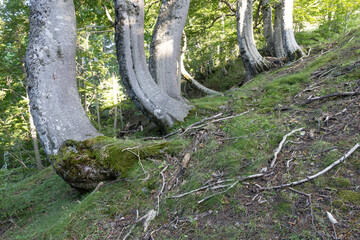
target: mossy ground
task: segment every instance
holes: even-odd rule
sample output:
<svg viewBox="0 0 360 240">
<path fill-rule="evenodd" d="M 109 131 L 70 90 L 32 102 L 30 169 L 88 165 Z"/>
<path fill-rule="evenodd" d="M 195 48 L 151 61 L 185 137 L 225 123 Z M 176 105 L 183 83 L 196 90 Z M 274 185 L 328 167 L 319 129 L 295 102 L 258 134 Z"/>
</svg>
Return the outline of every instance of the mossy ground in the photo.
<svg viewBox="0 0 360 240">
<path fill-rule="evenodd" d="M 359 150 L 343 163 L 326 174 L 302 185 L 296 186 L 295 190 L 311 195 L 311 203 L 307 196 L 290 189 L 271 190 L 259 192 L 257 186 L 271 186 L 302 179 L 323 169 L 342 156 L 353 146 L 360 141 L 360 97 L 332 98 L 301 106 L 310 96 L 320 96 L 335 92 L 360 91 L 360 69 L 359 64 L 360 29 L 351 32 L 321 47 L 317 47 L 310 56 L 294 64 L 260 75 L 242 87 L 229 90 L 222 96 L 212 96 L 194 100 L 194 109 L 184 123 L 175 125 L 173 130 L 187 126 L 206 117 L 222 112 L 224 116 L 231 116 L 251 109 L 249 113 L 230 119 L 210 124 L 173 137 L 180 147 L 163 155 L 155 157 L 141 156 L 142 166 L 137 163 L 127 170 L 127 176 L 120 181 L 107 183 L 97 192 L 81 195 L 69 186 L 49 168 L 17 183 L 2 182 L 0 192 L 0 236 L 4 239 L 113 239 L 122 238 L 131 231 L 130 237 L 135 239 L 187 239 L 330 239 L 334 237 L 333 227 L 326 216 L 326 211 L 331 212 L 339 222 L 336 226 L 337 236 L 343 239 L 360 239 L 360 154 Z M 289 137 L 278 157 L 277 164 L 268 176 L 238 184 L 222 194 L 237 177 L 257 173 L 269 165 L 274 152 L 285 134 L 301 126 L 305 129 Z M 159 212 L 145 233 L 142 221 L 135 222 L 152 209 Z M 225 180 L 220 188 L 209 188 L 178 198 L 172 197 L 204 186 Z M 134 140 L 131 145 L 141 145 L 144 141 Z M 202 203 L 197 201 L 215 195 Z M 185 154 L 191 154 L 188 162 Z"/>
</svg>

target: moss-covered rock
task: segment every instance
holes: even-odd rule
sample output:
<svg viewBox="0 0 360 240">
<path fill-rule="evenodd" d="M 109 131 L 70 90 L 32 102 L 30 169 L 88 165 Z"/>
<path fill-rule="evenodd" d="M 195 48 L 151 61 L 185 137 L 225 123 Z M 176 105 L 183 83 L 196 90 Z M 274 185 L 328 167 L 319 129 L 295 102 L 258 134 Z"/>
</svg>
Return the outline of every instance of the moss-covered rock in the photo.
<svg viewBox="0 0 360 240">
<path fill-rule="evenodd" d="M 120 140 L 102 136 L 90 139 L 80 142 L 69 140 L 62 144 L 57 155 L 51 156 L 52 163 L 57 173 L 68 183 L 73 187 L 79 190 L 86 191 L 95 188 L 99 182 L 115 179 L 119 177 L 125 177 L 131 169 L 135 163 L 139 161 L 139 157 L 141 158 L 159 156 L 167 152 L 173 152 L 177 145 L 176 143 L 162 142 L 139 142 L 127 140 Z"/>
</svg>

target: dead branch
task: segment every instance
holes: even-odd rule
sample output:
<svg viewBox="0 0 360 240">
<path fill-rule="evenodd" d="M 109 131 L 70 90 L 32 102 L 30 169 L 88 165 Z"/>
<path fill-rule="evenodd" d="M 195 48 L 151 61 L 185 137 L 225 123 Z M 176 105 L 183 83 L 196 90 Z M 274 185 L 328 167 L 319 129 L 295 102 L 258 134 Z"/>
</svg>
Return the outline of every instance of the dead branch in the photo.
<svg viewBox="0 0 360 240">
<path fill-rule="evenodd" d="M 328 98 L 334 97 L 338 97 L 355 96 L 360 95 L 360 91 L 356 91 L 358 92 L 339 92 L 323 96 L 310 98 L 309 100 L 304 103 L 300 104 L 303 105 L 305 105 L 313 102 L 316 101 L 322 100 Z"/>
<path fill-rule="evenodd" d="M 342 157 L 336 161 L 334 162 L 326 168 L 319 172 L 311 176 L 307 176 L 307 177 L 298 181 L 293 182 L 281 185 L 268 187 L 263 187 L 258 190 L 264 191 L 263 190 L 279 189 L 282 188 L 295 186 L 309 181 L 314 179 L 324 174 L 330 170 L 334 167 L 341 163 L 346 159 L 360 147 L 360 145 L 358 142 L 353 148 Z"/>
<path fill-rule="evenodd" d="M 239 180 L 235 182 L 229 186 L 230 187 L 225 190 L 220 192 L 219 192 L 215 194 L 209 195 L 211 196 L 206 197 L 201 200 L 200 199 L 197 203 L 199 204 L 215 196 L 225 193 L 231 189 L 238 184 L 240 180 Z"/>
<path fill-rule="evenodd" d="M 280 143 L 278 147 L 275 151 L 274 153 L 274 157 L 270 165 L 270 168 L 273 168 L 277 159 L 277 156 L 280 152 L 287 138 L 288 137 L 296 132 L 301 131 L 305 128 L 298 128 L 300 129 L 296 129 L 285 135 Z"/>
<path fill-rule="evenodd" d="M 177 133 L 181 133 L 179 132 L 184 131 L 183 128 L 181 128 L 173 132 L 162 137 L 152 137 L 144 138 L 141 140 L 161 140 L 177 134 Z M 190 125 L 186 128 L 191 128 L 195 126 L 199 125 L 207 121 L 218 118 L 218 117 L 222 116 L 223 113 L 219 113 L 215 115 L 210 117 L 205 118 L 200 121 Z"/>
<path fill-rule="evenodd" d="M 226 180 L 222 180 L 215 182 L 217 183 L 209 184 L 207 185 L 196 189 L 179 195 L 173 196 L 171 197 L 174 198 L 180 198 L 195 192 L 201 191 L 212 187 L 219 184 L 226 182 L 234 181 L 232 180 L 234 179 L 230 179 Z"/>
<path fill-rule="evenodd" d="M 186 69 L 184 64 L 185 54 L 187 47 L 187 39 L 185 31 L 183 31 L 183 45 L 181 49 L 181 52 L 179 62 L 179 66 L 181 75 L 197 89 L 201 92 L 202 92 L 209 95 L 221 95 L 223 94 L 219 92 L 208 88 L 204 86 L 197 81 L 190 75 Z"/>
<path fill-rule="evenodd" d="M 307 197 L 309 202 L 310 210 L 312 225 L 316 233 L 320 235 L 322 237 L 320 233 L 318 233 L 318 232 L 315 225 L 314 221 L 313 208 L 312 203 L 312 199 L 311 194 L 308 194 L 301 191 L 295 189 L 291 187 L 289 187 L 290 190 L 302 195 L 306 196 Z"/>
<path fill-rule="evenodd" d="M 213 197 L 227 192 L 234 187 L 239 183 L 247 180 L 255 178 L 261 177 L 265 174 L 255 174 L 253 175 L 248 176 L 241 178 L 240 178 L 232 184 L 228 185 L 222 185 L 222 187 L 226 187 L 229 186 L 226 190 L 213 194 L 202 199 L 197 202 L 199 204 Z"/>
<path fill-rule="evenodd" d="M 160 206 L 160 197 L 163 193 L 165 186 L 166 181 L 165 179 L 164 172 L 167 170 L 168 166 L 166 166 L 160 173 L 160 174 L 162 177 L 162 186 L 158 194 L 157 199 L 158 203 L 157 201 L 157 212 L 159 212 L 160 208 L 159 210 Z"/>
<path fill-rule="evenodd" d="M 181 134 L 182 135 L 183 135 L 188 131 L 194 129 L 202 128 L 209 124 L 218 122 L 234 118 L 239 116 L 244 115 L 248 113 L 253 110 L 255 109 L 251 109 L 251 110 L 235 115 L 222 118 L 213 120 L 202 125 L 200 125 L 201 123 L 195 125 L 191 125 L 184 130 Z"/>
</svg>

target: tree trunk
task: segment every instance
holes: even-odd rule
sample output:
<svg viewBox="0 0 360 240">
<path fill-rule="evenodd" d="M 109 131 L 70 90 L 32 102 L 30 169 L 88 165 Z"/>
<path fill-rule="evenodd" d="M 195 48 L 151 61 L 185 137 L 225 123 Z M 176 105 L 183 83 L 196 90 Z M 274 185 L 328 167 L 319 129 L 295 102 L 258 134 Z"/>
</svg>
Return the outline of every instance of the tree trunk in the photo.
<svg viewBox="0 0 360 240">
<path fill-rule="evenodd" d="M 276 3 L 275 8 L 274 30 L 274 46 L 275 56 L 278 58 L 285 58 L 286 56 L 283 44 L 282 35 L 282 6 L 280 3 Z"/>
<path fill-rule="evenodd" d="M 28 105 L 29 117 L 30 133 L 32 141 L 34 152 L 36 164 L 38 170 L 42 170 L 44 167 L 42 164 L 39 150 L 38 139 L 36 129 L 33 118 L 31 112 L 30 108 L 30 104 L 28 102 L 27 107 Z M 25 81 L 26 83 L 27 81 L 26 72 L 25 61 L 23 57 L 21 60 L 22 65 L 22 70 Z M 28 100 L 29 98 L 28 89 L 26 89 L 26 96 Z"/>
<path fill-rule="evenodd" d="M 183 100 L 181 93 L 181 83 L 177 77 L 177 61 L 180 54 L 181 42 L 182 35 L 188 12 L 190 0 L 164 0 L 161 4 L 156 24 L 154 30 L 150 47 L 149 69 L 152 76 L 160 88 L 171 97 L 178 100 Z"/>
<path fill-rule="evenodd" d="M 30 112 L 30 105 L 28 105 L 29 114 L 30 130 L 31 137 L 33 145 L 34 152 L 36 164 L 38 170 L 42 170 L 44 168 L 42 164 L 40 155 L 39 150 L 37 134 L 36 129 L 32 115 Z"/>
<path fill-rule="evenodd" d="M 32 0 L 30 7 L 30 29 L 29 42 L 26 57 L 26 65 L 28 77 L 28 90 L 31 110 L 40 140 L 44 148 L 47 155 L 57 154 L 60 145 L 67 140 L 71 139 L 80 141 L 99 136 L 100 135 L 91 124 L 82 107 L 77 89 L 76 78 L 75 60 L 76 42 L 76 23 L 74 5 L 72 1 L 62 1 Z"/>
<path fill-rule="evenodd" d="M 115 39 L 120 72 L 124 84 L 131 98 L 139 109 L 147 116 L 160 126 L 165 127 L 172 126 L 175 121 L 183 121 L 191 107 L 184 102 L 175 99 L 166 94 L 154 81 L 147 67 L 145 56 L 144 43 L 144 4 L 143 0 L 115 0 L 115 13 L 116 17 L 115 30 Z M 176 66 L 177 56 L 174 60 L 175 65 L 174 72 L 176 81 Z"/>
<path fill-rule="evenodd" d="M 275 56 L 274 43 L 274 36 L 272 20 L 272 8 L 270 4 L 270 0 L 262 0 L 261 4 L 263 5 L 263 29 L 264 35 L 267 45 L 267 50 L 271 56 Z"/>
<path fill-rule="evenodd" d="M 280 2 L 282 5 L 282 32 L 283 44 L 286 55 L 289 61 L 293 61 L 297 59 L 302 57 L 304 54 L 301 48 L 297 43 L 295 39 L 293 28 L 293 0 L 281 0 Z"/>
<path fill-rule="evenodd" d="M 59 175 L 72 186 L 80 190 L 89 190 L 94 188 L 102 181 L 113 179 L 119 176 L 126 176 L 127 173 L 138 160 L 138 156 L 127 150 L 129 148 L 139 150 L 140 157 L 161 155 L 166 147 L 170 147 L 172 143 L 159 143 L 155 142 L 145 143 L 141 146 L 132 142 L 123 141 L 101 136 L 91 124 L 82 107 L 76 85 L 75 59 L 76 43 L 76 21 L 73 1 L 53 0 L 31 0 L 30 5 L 30 29 L 29 42 L 26 57 L 26 65 L 28 77 L 28 88 L 31 110 L 39 135 L 40 140 L 48 157 Z M 140 36 L 139 42 L 144 37 Z M 174 149 L 168 151 L 179 151 Z"/>
<path fill-rule="evenodd" d="M 264 71 L 269 69 L 267 61 L 261 56 L 256 47 L 253 33 L 252 12 L 252 0 L 237 0 L 237 33 L 238 41 L 240 52 L 246 71 L 246 81 L 254 77 L 258 74 Z"/>
<path fill-rule="evenodd" d="M 114 72 L 112 75 L 113 90 L 114 106 L 114 135 L 116 138 L 117 134 L 117 119 L 118 107 L 117 109 L 118 101 L 118 95 L 117 86 L 117 82 Z"/>
</svg>

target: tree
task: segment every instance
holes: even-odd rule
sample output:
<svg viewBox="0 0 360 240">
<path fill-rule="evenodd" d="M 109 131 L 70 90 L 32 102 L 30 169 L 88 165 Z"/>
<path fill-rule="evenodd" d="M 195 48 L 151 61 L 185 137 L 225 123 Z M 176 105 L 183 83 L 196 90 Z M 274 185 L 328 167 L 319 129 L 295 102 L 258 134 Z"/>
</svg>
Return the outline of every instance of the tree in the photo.
<svg viewBox="0 0 360 240">
<path fill-rule="evenodd" d="M 149 69 L 152 76 L 155 80 L 158 86 L 167 94 L 171 97 L 178 100 L 183 100 L 181 93 L 181 83 L 177 73 L 178 71 L 178 61 L 180 54 L 182 36 L 189 8 L 190 0 L 164 0 L 161 4 L 156 24 L 154 30 L 150 47 Z"/>
<path fill-rule="evenodd" d="M 278 58 L 282 58 L 286 57 L 286 56 L 283 43 L 282 30 L 282 7 L 280 3 L 276 3 L 275 5 L 275 9 L 274 28 L 274 37 L 273 41 L 274 45 L 274 52 L 276 57 Z"/>
<path fill-rule="evenodd" d="M 255 45 L 253 30 L 253 25 L 252 21 L 253 17 L 252 12 L 252 0 L 237 0 L 237 30 L 238 42 L 240 50 L 241 57 L 243 61 L 246 71 L 246 78 L 250 79 L 269 68 L 267 61 L 261 56 L 257 49 Z"/>
<path fill-rule="evenodd" d="M 182 121 L 187 115 L 191 107 L 182 101 L 176 100 L 165 93 L 154 81 L 148 69 L 146 62 L 144 46 L 144 4 L 143 0 L 125 0 L 123 1 L 115 0 L 115 39 L 117 50 L 117 54 L 121 76 L 125 87 L 132 100 L 143 113 L 159 125 L 163 127 L 172 126 L 175 121 Z"/>
<path fill-rule="evenodd" d="M 293 0 L 282 0 L 280 1 L 281 11 L 281 24 L 282 36 L 283 46 L 287 57 L 289 61 L 293 61 L 297 59 L 302 57 L 304 54 L 301 48 L 297 43 L 295 39 L 293 27 Z"/>
<path fill-rule="evenodd" d="M 263 6 L 263 29 L 264 35 L 266 42 L 267 46 L 267 50 L 271 56 L 275 56 L 274 43 L 274 34 L 272 20 L 272 8 L 270 2 L 270 0 L 262 0 L 261 3 Z"/>
<path fill-rule="evenodd" d="M 30 100 L 31 112 L 41 141 L 47 155 L 56 154 L 61 144 L 65 141 L 70 139 L 80 141 L 99 136 L 100 135 L 91 124 L 84 111 L 81 105 L 77 89 L 76 82 L 75 56 L 76 50 L 76 21 L 73 1 L 60 1 L 32 0 L 30 7 L 30 26 L 29 40 L 26 58 L 26 65 L 28 77 L 28 91 Z"/>
<path fill-rule="evenodd" d="M 76 51 L 76 19 L 73 1 L 63 1 L 31 0 L 30 5 L 30 27 L 29 42 L 26 57 L 26 68 L 28 76 L 28 89 L 31 110 L 40 140 L 48 157 L 58 174 L 72 186 L 80 190 L 88 190 L 96 187 L 99 182 L 125 175 L 129 168 L 138 160 L 138 156 L 127 150 L 137 148 L 141 156 L 153 156 L 161 154 L 162 149 L 170 144 L 164 143 L 146 143 L 136 147 L 132 141 L 120 141 L 102 136 L 91 124 L 82 107 L 76 85 L 75 55 Z M 129 28 L 132 23 L 135 27 L 132 31 L 135 36 L 135 45 L 143 46 L 143 32 L 137 28 L 142 23 L 137 22 L 136 13 L 138 4 L 132 7 L 117 4 L 117 19 L 130 13 L 130 17 L 121 22 L 117 21 L 117 28 L 122 23 L 126 34 L 130 34 Z M 150 104 L 163 103 L 168 105 L 165 110 L 174 111 L 167 115 L 169 122 L 185 112 L 176 112 L 180 109 L 171 109 L 173 103 L 184 106 L 159 90 L 153 92 L 152 98 L 141 99 Z M 146 60 L 138 57 L 143 55 L 144 48 L 135 50 L 135 64 Z M 154 114 L 161 118 L 163 111 L 155 104 Z M 151 76 L 144 64 L 144 68 L 136 68 L 141 74 L 146 69 L 148 76 Z M 120 42 L 126 44 L 125 52 L 129 53 L 130 43 Z M 153 80 L 149 77 L 153 85 L 142 85 L 142 87 L 157 86 Z M 135 95 L 135 99 L 142 98 Z M 126 2 L 131 4 L 135 2 Z"/>
</svg>

